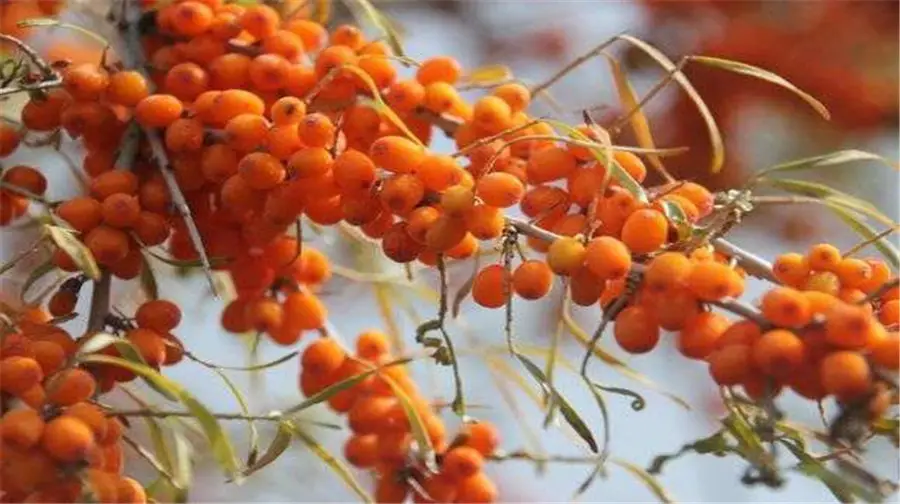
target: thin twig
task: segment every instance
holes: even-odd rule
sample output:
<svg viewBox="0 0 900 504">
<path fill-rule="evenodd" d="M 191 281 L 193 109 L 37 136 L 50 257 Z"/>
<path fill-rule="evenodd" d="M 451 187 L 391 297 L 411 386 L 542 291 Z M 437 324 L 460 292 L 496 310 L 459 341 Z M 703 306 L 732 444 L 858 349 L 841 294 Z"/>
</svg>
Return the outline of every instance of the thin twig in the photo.
<svg viewBox="0 0 900 504">
<path fill-rule="evenodd" d="M 152 154 L 171 196 L 174 207 L 184 221 L 193 247 L 198 255 L 208 282 L 214 295 L 219 295 L 211 273 L 211 264 L 200 234 L 191 212 L 190 208 L 174 176 L 166 151 L 158 132 L 154 129 L 142 127 L 143 132 L 149 143 Z M 148 82 L 153 82 L 146 73 L 138 24 L 133 21 L 128 23 L 126 34 L 126 48 L 125 53 L 131 55 L 138 60 L 134 66 L 142 73 Z"/>
<path fill-rule="evenodd" d="M 46 79 L 58 77 L 55 71 L 37 53 L 36 51 L 22 41 L 15 37 L 5 34 L 0 33 L 0 39 L 14 44 L 17 48 L 31 59 L 41 72 Z"/>
<path fill-rule="evenodd" d="M 842 252 L 842 257 L 848 257 L 853 255 L 867 246 L 880 241 L 900 229 L 900 225 L 896 225 L 888 228 L 881 232 L 869 238 L 858 243 L 843 253 Z"/>
<path fill-rule="evenodd" d="M 538 463 L 557 463 L 580 464 L 597 464 L 604 461 L 604 457 L 600 456 L 555 455 L 544 455 L 534 454 L 523 450 L 506 453 L 497 453 L 489 457 L 492 462 L 519 461 L 528 461 Z"/>
<path fill-rule="evenodd" d="M 665 77 L 658 82 L 633 108 L 616 120 L 609 129 L 611 134 L 617 134 L 625 124 L 635 114 L 639 111 L 666 86 L 673 81 L 676 75 L 680 73 L 685 65 L 690 60 L 686 57 L 683 57 L 672 70 L 667 73 Z"/>
<path fill-rule="evenodd" d="M 88 333 L 98 332 L 102 330 L 105 324 L 105 320 L 110 308 L 111 275 L 108 271 L 104 271 L 99 280 L 95 281 L 92 293 L 87 329 Z"/>
<path fill-rule="evenodd" d="M 869 294 L 864 298 L 860 300 L 857 304 L 864 304 L 880 298 L 885 294 L 891 290 L 897 288 L 900 284 L 900 276 L 884 283 L 883 285 Z"/>
<path fill-rule="evenodd" d="M 775 284 L 780 284 L 780 282 L 775 276 L 773 272 L 771 263 L 760 257 L 733 244 L 723 238 L 717 238 L 710 241 L 716 251 L 736 259 L 739 266 L 752 276 L 765 280 Z"/>
<path fill-rule="evenodd" d="M 531 95 L 535 96 L 551 86 L 568 74 L 584 63 L 602 53 L 604 50 L 618 39 L 616 36 L 608 39 L 572 61 L 561 69 L 555 74 L 546 80 L 530 88 Z"/>
<path fill-rule="evenodd" d="M 145 408 L 140 409 L 122 410 L 108 410 L 108 415 L 115 416 L 138 417 L 167 418 L 171 417 L 190 418 L 197 416 L 190 411 L 170 410 L 161 410 Z M 283 415 L 279 412 L 272 412 L 268 414 L 249 415 L 241 413 L 211 413 L 212 416 L 220 420 L 247 421 L 269 421 L 278 422 L 284 419 Z"/>
</svg>

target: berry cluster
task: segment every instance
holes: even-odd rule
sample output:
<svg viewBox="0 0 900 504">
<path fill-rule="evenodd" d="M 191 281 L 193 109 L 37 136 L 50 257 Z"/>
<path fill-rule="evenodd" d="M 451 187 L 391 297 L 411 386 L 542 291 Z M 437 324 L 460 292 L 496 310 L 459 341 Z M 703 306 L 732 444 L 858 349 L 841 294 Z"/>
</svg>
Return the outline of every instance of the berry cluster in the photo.
<svg viewBox="0 0 900 504">
<path fill-rule="evenodd" d="M 378 365 L 382 368 L 353 385 L 329 397 L 328 404 L 335 412 L 347 415 L 348 424 L 352 433 L 344 445 L 344 457 L 357 468 L 373 470 L 377 480 L 374 496 L 377 502 L 402 502 L 411 494 L 414 502 L 464 503 L 496 501 L 497 488 L 482 471 L 484 458 L 494 454 L 499 441 L 495 427 L 485 422 L 465 424 L 457 436 L 448 442 L 445 425 L 430 402 L 423 397 L 404 366 L 391 364 L 390 348 L 387 337 L 378 331 L 366 331 L 357 336 L 354 355 L 350 355 L 332 338 L 322 338 L 311 343 L 302 353 L 299 386 L 304 395 L 311 396 L 340 381 L 356 377 Z M 398 394 L 413 407 L 437 456 L 437 472 L 429 471 L 414 455 L 425 448 L 415 446 L 409 417 Z"/>
<path fill-rule="evenodd" d="M 5 407 L 0 422 L 0 477 L 4 501 L 10 502 L 76 502 L 91 494 L 100 502 L 146 503 L 144 489 L 137 481 L 121 475 L 123 468 L 123 448 L 120 441 L 124 428 L 118 418 L 110 417 L 92 401 L 104 382 L 93 370 L 71 366 L 70 361 L 80 345 L 66 331 L 48 323 L 49 317 L 40 310 L 29 310 L 17 322 L 19 332 L 6 334 L 0 348 L 0 390 L 5 404 L 19 403 L 18 407 Z"/>
</svg>

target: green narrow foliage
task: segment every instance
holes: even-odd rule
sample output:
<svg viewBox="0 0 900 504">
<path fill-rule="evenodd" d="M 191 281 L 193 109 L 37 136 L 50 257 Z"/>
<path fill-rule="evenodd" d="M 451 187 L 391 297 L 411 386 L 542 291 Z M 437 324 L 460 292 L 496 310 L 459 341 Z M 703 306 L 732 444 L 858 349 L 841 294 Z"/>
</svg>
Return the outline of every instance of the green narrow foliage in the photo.
<svg viewBox="0 0 900 504">
<path fill-rule="evenodd" d="M 782 173 L 805 170 L 814 170 L 824 168 L 828 168 L 849 163 L 861 161 L 877 161 L 886 165 L 891 166 L 883 157 L 873 153 L 853 149 L 837 151 L 822 155 L 801 159 L 779 164 L 763 170 L 756 174 L 757 179 L 775 173 Z"/>
<path fill-rule="evenodd" d="M 689 96 L 694 103 L 705 123 L 710 141 L 712 150 L 710 164 L 710 172 L 715 173 L 720 171 L 724 164 L 725 154 L 724 143 L 718 127 L 710 111 L 702 98 L 684 74 L 667 56 L 651 45 L 637 38 L 626 34 L 616 36 L 618 40 L 625 41 L 641 50 L 653 59 L 658 65 L 671 74 L 673 78 Z"/>
<path fill-rule="evenodd" d="M 246 477 L 260 470 L 274 462 L 281 454 L 285 452 L 290 445 L 293 438 L 293 431 L 288 421 L 279 422 L 275 436 L 272 441 L 263 454 L 246 468 L 242 474 Z"/>
<path fill-rule="evenodd" d="M 208 409 L 182 386 L 176 382 L 160 374 L 151 368 L 124 359 L 103 355 L 93 354 L 83 356 L 81 361 L 87 363 L 94 363 L 115 365 L 129 370 L 145 378 L 157 387 L 168 391 L 170 395 L 176 397 L 191 413 L 198 422 L 208 440 L 212 452 L 216 460 L 227 475 L 233 477 L 238 475 L 238 462 L 233 446 L 218 421 Z"/>
<path fill-rule="evenodd" d="M 45 231 L 59 248 L 68 255 L 82 272 L 92 280 L 98 280 L 100 277 L 100 270 L 90 251 L 72 231 L 59 226 L 49 225 L 44 226 Z"/>
<path fill-rule="evenodd" d="M 825 105 L 811 95 L 802 90 L 786 79 L 770 71 L 748 64 L 726 59 L 706 56 L 695 55 L 689 57 L 690 61 L 740 74 L 749 76 L 775 84 L 792 92 L 808 103 L 816 112 L 826 119 L 830 119 L 830 114 Z"/>
<path fill-rule="evenodd" d="M 299 439 L 305 445 L 331 469 L 362 501 L 368 504 L 374 502 L 372 498 L 359 483 L 353 475 L 349 467 L 339 460 L 320 444 L 316 440 L 313 436 L 309 434 L 295 425 L 289 423 L 292 434 Z"/>
<path fill-rule="evenodd" d="M 839 206 L 835 206 L 829 205 L 832 211 L 853 230 L 866 240 L 874 240 L 872 245 L 877 248 L 884 258 L 892 265 L 894 269 L 900 268 L 900 251 L 888 239 L 884 238 L 875 239 L 879 234 L 870 226 L 859 219 L 852 213 Z"/>
<path fill-rule="evenodd" d="M 245 397 L 230 378 L 218 367 L 214 367 L 213 370 L 221 379 L 225 384 L 238 403 L 240 410 L 245 416 L 249 416 L 250 412 Z M 259 436 L 256 424 L 253 420 L 247 420 L 247 424 L 249 439 L 249 445 L 247 461 L 248 466 L 253 464 L 258 456 L 259 444 Z"/>
<path fill-rule="evenodd" d="M 660 502 L 667 503 L 671 503 L 675 502 L 673 498 L 657 479 L 644 469 L 630 462 L 614 458 L 610 458 L 610 463 L 618 466 L 630 473 L 642 482 L 656 497 Z"/>
<path fill-rule="evenodd" d="M 401 38 L 391 23 L 382 12 L 375 8 L 369 0 L 350 0 L 350 2 L 345 2 L 354 14 L 357 10 L 353 8 L 354 4 L 358 5 L 364 12 L 368 18 L 379 30 L 383 32 L 390 47 L 394 54 L 406 59 L 406 54 L 401 42 Z"/>
<path fill-rule="evenodd" d="M 402 407 L 409 421 L 411 433 L 417 445 L 417 450 L 419 458 L 426 466 L 430 470 L 437 471 L 437 466 L 434 449 L 420 415 L 412 403 L 411 399 L 407 393 L 397 384 L 387 376 L 382 377 L 391 388 Z"/>
</svg>

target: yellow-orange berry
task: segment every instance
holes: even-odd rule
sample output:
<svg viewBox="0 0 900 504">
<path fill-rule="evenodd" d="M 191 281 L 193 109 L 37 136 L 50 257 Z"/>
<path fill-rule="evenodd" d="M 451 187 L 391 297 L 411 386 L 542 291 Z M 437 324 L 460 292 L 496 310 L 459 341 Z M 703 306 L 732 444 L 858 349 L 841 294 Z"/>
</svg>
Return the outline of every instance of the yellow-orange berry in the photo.
<svg viewBox="0 0 900 504">
<path fill-rule="evenodd" d="M 553 276 L 552 272 L 545 262 L 538 260 L 528 260 L 520 264 L 515 270 L 512 277 L 512 285 L 516 294 L 525 299 L 534 300 L 539 299 L 545 296 L 550 292 L 553 280 Z"/>
<path fill-rule="evenodd" d="M 585 262 L 587 253 L 583 244 L 575 238 L 566 236 L 558 238 L 551 243 L 547 253 L 547 262 L 551 270 L 557 274 L 565 276 L 569 276 L 579 269 Z"/>
</svg>

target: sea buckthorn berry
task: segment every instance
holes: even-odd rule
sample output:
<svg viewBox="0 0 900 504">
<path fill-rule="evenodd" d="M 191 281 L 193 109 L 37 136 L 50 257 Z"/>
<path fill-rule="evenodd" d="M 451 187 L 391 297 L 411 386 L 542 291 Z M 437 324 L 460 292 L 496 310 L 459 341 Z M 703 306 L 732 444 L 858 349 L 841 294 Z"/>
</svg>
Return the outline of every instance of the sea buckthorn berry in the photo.
<svg viewBox="0 0 900 504">
<path fill-rule="evenodd" d="M 247 308 L 247 320 L 253 329 L 264 332 L 273 332 L 279 329 L 283 325 L 284 315 L 282 307 L 276 300 L 263 298 L 253 301 Z"/>
<path fill-rule="evenodd" d="M 896 371 L 900 366 L 900 336 L 897 331 L 889 332 L 885 337 L 879 339 L 869 346 L 869 356 L 873 364 L 891 370 Z"/>
<path fill-rule="evenodd" d="M 509 128 L 512 123 L 512 111 L 510 106 L 503 100 L 496 96 L 484 96 L 475 102 L 473 109 L 472 122 L 479 128 L 488 134 L 495 134 Z"/>
<path fill-rule="evenodd" d="M 826 356 L 821 362 L 819 366 L 821 383 L 825 390 L 829 393 L 844 401 L 852 400 L 865 394 L 871 388 L 871 372 L 865 357 L 858 353 L 850 351 L 836 351 Z"/>
<path fill-rule="evenodd" d="M 807 252 L 807 259 L 810 269 L 817 271 L 827 271 L 832 272 L 836 271 L 842 260 L 841 252 L 838 248 L 832 245 L 823 243 L 814 246 Z"/>
<path fill-rule="evenodd" d="M 346 150 L 339 155 L 334 161 L 332 170 L 334 175 L 335 182 L 342 192 L 346 194 L 357 194 L 364 193 L 370 190 L 374 184 L 377 177 L 375 165 L 369 157 L 363 153 L 355 150 Z"/>
<path fill-rule="evenodd" d="M 765 333 L 753 344 L 752 349 L 753 362 L 759 370 L 771 376 L 782 377 L 787 377 L 793 370 L 801 365 L 804 359 L 804 343 L 795 333 L 785 330 L 777 329 Z"/>
<path fill-rule="evenodd" d="M 900 301 L 896 300 L 890 300 L 884 303 L 883 303 L 878 313 L 878 318 L 881 323 L 886 326 L 892 326 L 900 323 Z"/>
<path fill-rule="evenodd" d="M 734 294 L 742 287 L 743 282 L 739 275 L 728 265 L 712 261 L 704 261 L 694 264 L 687 278 L 687 285 L 691 292 L 698 298 L 705 301 L 715 301 Z"/>
<path fill-rule="evenodd" d="M 871 267 L 872 274 L 870 277 L 857 287 L 867 294 L 873 292 L 890 280 L 893 274 L 889 266 L 883 261 L 875 259 L 866 259 L 867 264 Z"/>
<path fill-rule="evenodd" d="M 721 315 L 709 312 L 700 312 L 687 319 L 678 336 L 677 343 L 678 350 L 687 357 L 694 359 L 704 359 L 716 348 L 718 341 L 721 336 L 730 325 L 729 321 Z"/>
<path fill-rule="evenodd" d="M 622 349 L 629 353 L 638 354 L 647 353 L 657 345 L 660 335 L 660 328 L 652 310 L 639 305 L 626 307 L 616 318 L 614 326 L 614 334 L 616 341 Z"/>
<path fill-rule="evenodd" d="M 33 409 L 24 408 L 10 411 L 0 417 L 0 437 L 5 443 L 9 443 L 20 448 L 28 449 L 36 445 L 41 439 L 44 430 L 45 424 L 39 413 Z"/>
<path fill-rule="evenodd" d="M 404 215 L 411 211 L 417 206 L 424 196 L 425 188 L 419 179 L 413 175 L 406 173 L 402 173 L 390 177 L 385 180 L 382 186 L 380 194 L 380 199 L 386 208 L 396 214 L 400 215 Z"/>
<path fill-rule="evenodd" d="M 524 299 L 531 300 L 539 299 L 547 295 L 551 291 L 553 280 L 553 273 L 544 261 L 538 260 L 528 260 L 523 262 L 514 270 L 512 278 L 512 285 L 515 293 Z"/>
<path fill-rule="evenodd" d="M 261 4 L 255 4 L 247 7 L 244 11 L 240 18 L 240 23 L 243 29 L 255 38 L 260 40 L 273 34 L 277 31 L 281 21 L 280 17 L 277 11 L 271 7 Z"/>
<path fill-rule="evenodd" d="M 475 195 L 471 188 L 466 187 L 462 185 L 455 185 L 446 189 L 441 196 L 440 204 L 442 209 L 446 215 L 452 218 L 465 218 L 475 205 Z"/>
<path fill-rule="evenodd" d="M 153 330 L 162 333 L 167 333 L 175 329 L 181 321 L 182 313 L 179 307 L 173 302 L 166 300 L 152 300 L 142 304 L 137 310 L 135 314 L 135 319 L 139 327 Z"/>
<path fill-rule="evenodd" d="M 63 347 L 52 341 L 36 341 L 32 346 L 34 354 L 34 358 L 39 364 L 44 375 L 47 376 L 61 369 L 65 362 L 67 356 L 66 351 Z"/>
<path fill-rule="evenodd" d="M 407 482 L 393 473 L 387 474 L 379 474 L 375 487 L 374 498 L 376 502 L 385 504 L 400 503 L 405 502 L 410 491 L 410 487 Z"/>
<path fill-rule="evenodd" d="M 462 110 L 466 105 L 459 93 L 451 84 L 444 82 L 435 82 L 425 85 L 424 93 L 423 106 L 428 110 L 437 114 L 443 114 L 447 113 L 458 116 Z M 457 143 L 465 145 L 465 142 L 460 142 L 461 134 L 457 131 Z M 463 128 L 459 128 L 464 131 Z"/>
<path fill-rule="evenodd" d="M 95 260 L 100 264 L 108 266 L 113 264 L 125 258 L 129 250 L 129 238 L 127 234 L 120 230 L 106 225 L 100 225 L 88 232 L 84 239 L 85 244 L 91 252 Z"/>
<path fill-rule="evenodd" d="M 334 161 L 329 151 L 320 147 L 306 148 L 294 153 L 289 159 L 287 165 L 289 171 L 292 178 L 310 179 L 328 174 L 333 167 Z"/>
<path fill-rule="evenodd" d="M 290 62 L 297 62 L 304 53 L 304 48 L 303 41 L 299 36 L 288 30 L 281 29 L 262 40 L 262 48 L 263 52 L 277 55 Z"/>
<path fill-rule="evenodd" d="M 315 374 L 322 376 L 326 376 L 338 370 L 344 362 L 346 355 L 344 351 L 337 342 L 330 338 L 319 338 L 308 346 L 301 355 L 301 365 L 303 369 Z"/>
<path fill-rule="evenodd" d="M 474 301 L 481 306 L 488 308 L 498 308 L 505 305 L 507 301 L 507 289 L 511 288 L 511 282 L 510 275 L 502 265 L 494 264 L 482 268 L 475 277 L 472 287 L 472 296 Z"/>
<path fill-rule="evenodd" d="M 103 200 L 102 207 L 102 215 L 104 224 L 117 228 L 131 228 L 136 224 L 140 216 L 141 210 L 137 197 L 128 194 L 120 193 L 116 193 Z"/>
<path fill-rule="evenodd" d="M 551 145 L 533 152 L 528 161 L 527 169 L 526 169 L 529 182 L 533 184 L 538 184 L 560 179 L 567 177 L 577 168 L 576 159 L 567 149 Z"/>
<path fill-rule="evenodd" d="M 476 205 L 465 216 L 467 229 L 474 237 L 480 240 L 489 240 L 499 237 L 502 233 L 505 223 L 504 215 L 500 209 L 491 206 L 483 205 Z"/>
<path fill-rule="evenodd" d="M 172 122 L 166 129 L 164 140 L 166 148 L 173 153 L 180 153 L 198 151 L 203 147 L 204 137 L 204 131 L 203 124 L 195 119 L 179 118 Z"/>
<path fill-rule="evenodd" d="M 692 202 L 700 212 L 701 217 L 708 215 L 712 211 L 714 203 L 714 195 L 702 185 L 692 182 L 686 182 L 681 184 L 673 190 L 673 194 L 681 196 Z"/>
<path fill-rule="evenodd" d="M 352 25 L 345 24 L 337 27 L 332 31 L 329 40 L 332 45 L 341 45 L 346 46 L 354 50 L 358 50 L 362 48 L 365 43 L 365 37 L 360 29 Z"/>
<path fill-rule="evenodd" d="M 279 125 L 298 124 L 306 115 L 306 104 L 298 98 L 291 96 L 286 96 L 277 100 L 270 108 L 270 117 L 275 125 Z"/>
<path fill-rule="evenodd" d="M 327 317 L 327 310 L 319 298 L 308 292 L 301 291 L 290 294 L 285 298 L 283 305 L 285 316 L 285 324 L 297 327 L 303 330 L 310 330 L 322 328 Z"/>
<path fill-rule="evenodd" d="M 661 212 L 651 209 L 642 209 L 634 212 L 626 219 L 622 229 L 621 239 L 630 250 L 637 254 L 649 253 L 657 250 L 665 244 L 668 234 L 668 221 Z"/>
<path fill-rule="evenodd" d="M 394 83 L 389 87 L 385 94 L 385 100 L 390 107 L 398 112 L 411 112 L 423 104 L 425 96 L 425 89 L 423 85 L 415 80 L 410 79 L 408 80 L 401 80 Z"/>
<path fill-rule="evenodd" d="M 395 136 L 388 136 L 380 138 L 373 143 L 369 151 L 369 156 L 376 165 L 386 170 L 396 173 L 409 173 L 415 170 L 426 158 L 426 153 L 425 149 L 405 137 Z"/>
<path fill-rule="evenodd" d="M 175 97 L 184 101 L 192 101 L 209 88 L 209 75 L 202 67 L 194 63 L 184 62 L 173 66 L 166 74 L 164 85 L 164 90 Z"/>
<path fill-rule="evenodd" d="M 763 315 L 774 324 L 784 327 L 802 327 L 810 322 L 813 314 L 808 299 L 799 291 L 789 287 L 776 287 L 767 292 L 762 298 L 761 307 Z"/>
<path fill-rule="evenodd" d="M 598 237 L 590 241 L 586 248 L 585 263 L 592 272 L 603 280 L 616 279 L 626 276 L 631 268 L 632 262 L 629 250 L 622 242 L 612 237 Z"/>
<path fill-rule="evenodd" d="M 743 345 L 752 346 L 762 335 L 761 328 L 755 322 L 748 320 L 743 320 L 731 324 L 728 328 L 721 336 L 717 344 L 718 348 L 722 348 L 732 345 Z"/>
<path fill-rule="evenodd" d="M 841 280 L 842 287 L 847 288 L 858 288 L 864 284 L 873 274 L 871 266 L 864 260 L 853 258 L 843 258 L 837 266 L 835 272 Z"/>
<path fill-rule="evenodd" d="M 443 457 L 441 464 L 441 474 L 454 481 L 460 481 L 473 476 L 481 471 L 484 462 L 483 457 L 480 452 L 473 448 L 466 446 L 458 446 L 448 451 Z"/>
<path fill-rule="evenodd" d="M 492 503 L 498 501 L 499 493 L 495 485 L 485 473 L 479 471 L 478 473 L 457 483 L 457 491 L 456 502 L 477 503 Z"/>
<path fill-rule="evenodd" d="M 640 183 L 646 178 L 647 171 L 643 162 L 638 156 L 633 153 L 625 151 L 614 151 L 613 156 L 614 160 L 635 180 Z"/>
<path fill-rule="evenodd" d="M 547 262 L 551 270 L 558 275 L 569 276 L 579 269 L 585 262 L 587 254 L 585 247 L 580 241 L 572 237 L 564 236 L 553 241 L 547 252 Z"/>
<path fill-rule="evenodd" d="M 305 116 L 301 122 L 297 125 L 298 129 L 298 134 L 303 144 L 309 147 L 327 147 L 334 141 L 336 128 L 330 119 L 325 115 L 318 113 L 313 113 Z"/>
<path fill-rule="evenodd" d="M 513 206 L 521 200 L 525 192 L 525 186 L 519 179 L 514 176 L 507 173 L 497 172 L 493 172 L 485 175 L 476 182 L 476 194 L 486 204 L 494 207 L 505 208 Z"/>
<path fill-rule="evenodd" d="M 854 349 L 864 348 L 868 343 L 875 333 L 878 322 L 869 311 L 860 306 L 842 304 L 836 306 L 826 314 L 825 328 L 827 343 L 841 348 Z"/>
<path fill-rule="evenodd" d="M 429 206 L 422 206 L 410 212 L 406 218 L 408 226 L 407 231 L 412 239 L 420 243 L 424 244 L 426 240 L 426 236 L 427 232 L 438 219 L 441 215 L 441 211 L 435 207 Z"/>
<path fill-rule="evenodd" d="M 45 386 L 47 393 L 47 398 L 49 402 L 59 405 L 66 406 L 88 400 L 94 393 L 96 389 L 96 381 L 91 373 L 79 368 L 73 368 L 64 370 L 50 378 Z"/>
<path fill-rule="evenodd" d="M 354 434 L 349 437 L 345 443 L 343 450 L 344 456 L 350 464 L 358 468 L 364 469 L 373 467 L 378 460 L 377 450 L 379 437 L 373 434 L 363 435 Z"/>
<path fill-rule="evenodd" d="M 653 258 L 648 264 L 644 274 L 644 284 L 648 289 L 658 292 L 667 292 L 685 287 L 693 265 L 691 262 L 684 254 L 675 252 L 665 252 Z"/>
<path fill-rule="evenodd" d="M 569 290 L 572 301 L 577 305 L 582 306 L 591 306 L 598 302 L 606 286 L 606 281 L 594 274 L 585 264 L 570 276 Z"/>
<path fill-rule="evenodd" d="M 189 0 L 178 4 L 173 7 L 170 19 L 171 23 L 171 27 L 175 34 L 183 36 L 195 36 L 204 33 L 211 25 L 213 21 L 213 12 L 210 7 L 199 1 Z"/>
<path fill-rule="evenodd" d="M 6 184 L 29 192 L 39 196 L 45 194 L 47 187 L 47 180 L 41 172 L 32 167 L 23 165 L 16 165 L 5 170 L 2 174 L 2 181 Z"/>
<path fill-rule="evenodd" d="M 248 68 L 248 76 L 252 84 L 258 89 L 262 91 L 273 91 L 285 86 L 290 76 L 291 68 L 291 63 L 285 58 L 277 54 L 261 54 L 253 59 Z"/>
<path fill-rule="evenodd" d="M 552 211 L 564 214 L 567 212 L 570 206 L 569 194 L 564 190 L 560 188 L 551 186 L 537 186 L 531 188 L 524 196 L 520 204 L 520 208 L 525 215 L 529 217 L 534 218 Z"/>
<path fill-rule="evenodd" d="M 528 106 L 531 100 L 531 94 L 527 87 L 519 83 L 506 83 L 495 88 L 490 92 L 495 96 L 505 101 L 510 108 L 512 114 L 524 111 Z"/>
<path fill-rule="evenodd" d="M 90 186 L 91 195 L 101 201 L 114 194 L 121 193 L 131 195 L 136 194 L 138 190 L 138 178 L 130 171 L 121 169 L 117 169 L 100 175 L 92 180 Z"/>
<path fill-rule="evenodd" d="M 94 446 L 95 442 L 93 433 L 90 428 L 77 418 L 66 416 L 61 416 L 47 423 L 42 436 L 41 444 L 45 452 L 55 459 L 64 462 L 73 462 L 83 459 Z"/>
<path fill-rule="evenodd" d="M 389 412 L 396 402 L 395 398 L 370 395 L 360 396 L 348 412 L 348 423 L 351 430 L 358 435 L 367 435 L 375 433 L 382 418 Z"/>
<path fill-rule="evenodd" d="M 374 330 L 361 332 L 356 341 L 356 354 L 361 358 L 371 361 L 376 361 L 382 357 L 389 354 L 390 350 L 390 343 L 388 338 L 384 333 Z"/>
<path fill-rule="evenodd" d="M 463 437 L 463 444 L 476 450 L 484 457 L 492 456 L 496 451 L 500 443 L 500 437 L 498 429 L 492 424 L 487 422 L 474 422 L 465 424 L 462 430 Z"/>
<path fill-rule="evenodd" d="M 421 84 L 426 86 L 435 82 L 442 82 L 450 84 L 455 84 L 460 77 L 462 72 L 460 64 L 453 58 L 446 56 L 436 56 L 423 61 L 416 74 L 416 80 Z"/>
<path fill-rule="evenodd" d="M 63 78 L 63 87 L 75 100 L 86 101 L 96 100 L 100 98 L 109 84 L 109 77 L 106 71 L 94 64 L 86 63 L 82 63 L 73 66 L 65 70 Z"/>
<path fill-rule="evenodd" d="M 408 232 L 408 224 L 401 221 L 396 223 L 386 232 L 382 238 L 382 249 L 387 257 L 398 263 L 407 263 L 416 259 L 425 246 L 413 239 Z"/>
<path fill-rule="evenodd" d="M 797 287 L 802 287 L 809 276 L 810 270 L 809 262 L 805 256 L 795 253 L 787 253 L 777 257 L 773 265 L 773 273 L 778 280 L 790 286 Z"/>
<path fill-rule="evenodd" d="M 228 303 L 222 313 L 221 320 L 221 324 L 225 330 L 234 333 L 248 332 L 251 328 L 246 316 L 246 308 L 248 300 L 239 298 Z"/>
<path fill-rule="evenodd" d="M 228 121 L 225 126 L 225 132 L 227 136 L 227 142 L 229 146 L 236 150 L 244 152 L 250 152 L 255 150 L 265 144 L 269 127 L 269 123 L 262 115 L 254 114 L 239 114 Z"/>
<path fill-rule="evenodd" d="M 839 292 L 841 287 L 840 280 L 836 274 L 830 271 L 819 271 L 809 275 L 805 283 L 801 286 L 803 291 L 814 291 L 832 296 L 836 296 Z"/>
<path fill-rule="evenodd" d="M 414 488 L 413 502 L 419 504 L 438 502 L 455 502 L 457 492 L 456 485 L 452 480 L 441 474 L 437 474 L 429 476 L 419 483 L 421 488 Z"/>
<path fill-rule="evenodd" d="M 232 118 L 242 114 L 248 114 L 263 115 L 266 109 L 265 103 L 262 98 L 252 92 L 241 89 L 227 89 L 215 96 L 212 102 L 209 120 L 210 124 L 224 126 Z"/>
<path fill-rule="evenodd" d="M 22 138 L 22 134 L 18 128 L 4 121 L 0 120 L 0 157 L 5 157 L 10 155 L 19 145 Z"/>
<path fill-rule="evenodd" d="M 709 370 L 710 374 L 716 383 L 722 386 L 731 386 L 738 385 L 744 382 L 753 370 L 752 354 L 751 347 L 745 344 L 732 344 L 722 347 L 715 351 L 707 357 L 709 364 Z"/>
<path fill-rule="evenodd" d="M 143 98 L 136 106 L 134 110 L 134 115 L 137 122 L 146 127 L 164 128 L 180 117 L 183 111 L 183 106 L 181 101 L 177 97 L 166 94 L 155 94 Z"/>
<path fill-rule="evenodd" d="M 73 312 L 77 301 L 77 297 L 75 293 L 69 290 L 61 289 L 52 295 L 48 303 L 48 311 L 55 317 L 59 317 L 67 315 Z"/>
<path fill-rule="evenodd" d="M 165 359 L 166 354 L 165 341 L 160 333 L 150 329 L 138 328 L 129 331 L 126 336 L 129 342 L 136 348 L 138 352 L 147 363 L 152 366 L 159 366 Z"/>
<path fill-rule="evenodd" d="M 285 179 L 286 173 L 285 168 L 279 160 L 270 154 L 262 152 L 253 152 L 243 157 L 240 161 L 238 165 L 239 174 L 249 187 L 255 190 L 270 190 L 279 184 Z"/>
</svg>

